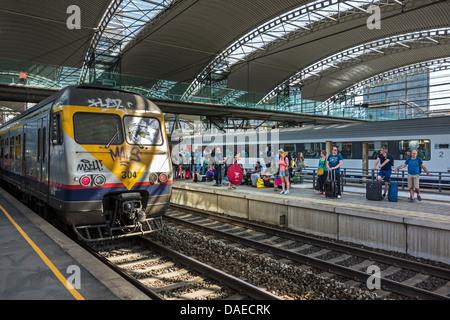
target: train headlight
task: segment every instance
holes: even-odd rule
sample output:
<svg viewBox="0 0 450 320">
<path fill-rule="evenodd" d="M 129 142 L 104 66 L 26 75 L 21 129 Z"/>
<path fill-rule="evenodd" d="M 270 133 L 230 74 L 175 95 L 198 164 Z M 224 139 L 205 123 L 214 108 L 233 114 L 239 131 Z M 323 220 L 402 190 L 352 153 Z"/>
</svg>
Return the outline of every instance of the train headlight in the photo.
<svg viewBox="0 0 450 320">
<path fill-rule="evenodd" d="M 105 176 L 101 175 L 95 175 L 93 179 L 95 185 L 101 187 L 99 186 L 103 186 L 106 182 L 106 180 Z"/>
<path fill-rule="evenodd" d="M 168 180 L 168 174 L 166 173 L 160 173 L 159 175 L 159 179 L 160 183 L 166 183 Z"/>
<path fill-rule="evenodd" d="M 91 182 L 91 178 L 88 176 L 82 176 L 79 181 L 81 182 L 79 183 L 83 186 L 90 186 Z"/>
<path fill-rule="evenodd" d="M 151 184 L 154 184 L 158 182 L 158 175 L 155 173 L 151 173 L 149 177 L 149 180 Z"/>
</svg>

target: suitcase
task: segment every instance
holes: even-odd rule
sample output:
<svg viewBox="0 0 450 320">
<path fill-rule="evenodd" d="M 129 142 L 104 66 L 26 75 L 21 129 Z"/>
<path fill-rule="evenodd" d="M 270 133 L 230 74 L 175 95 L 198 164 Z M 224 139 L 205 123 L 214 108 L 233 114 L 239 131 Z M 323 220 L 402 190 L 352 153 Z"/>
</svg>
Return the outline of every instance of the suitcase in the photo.
<svg viewBox="0 0 450 320">
<path fill-rule="evenodd" d="M 397 202 L 398 200 L 398 182 L 394 181 L 392 181 L 389 183 L 388 194 L 388 200 L 390 201 Z"/>
<path fill-rule="evenodd" d="M 383 199 L 382 194 L 382 187 L 384 182 L 382 181 L 370 181 L 366 183 L 366 199 L 371 200 L 380 201 Z"/>
<path fill-rule="evenodd" d="M 326 198 L 336 198 L 338 193 L 336 179 L 334 170 L 328 173 L 328 178 L 325 183 L 325 194 Z"/>
</svg>

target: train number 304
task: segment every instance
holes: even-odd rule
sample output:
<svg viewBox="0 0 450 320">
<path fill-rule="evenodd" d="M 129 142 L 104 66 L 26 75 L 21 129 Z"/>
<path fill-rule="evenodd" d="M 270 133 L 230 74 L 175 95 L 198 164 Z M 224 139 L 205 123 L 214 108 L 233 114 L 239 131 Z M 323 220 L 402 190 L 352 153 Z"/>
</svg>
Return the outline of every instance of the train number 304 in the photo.
<svg viewBox="0 0 450 320">
<path fill-rule="evenodd" d="M 137 178 L 137 174 L 135 170 L 134 172 L 128 171 L 122 171 L 122 179 L 126 179 L 126 178 L 130 179 L 133 178 Z"/>
</svg>

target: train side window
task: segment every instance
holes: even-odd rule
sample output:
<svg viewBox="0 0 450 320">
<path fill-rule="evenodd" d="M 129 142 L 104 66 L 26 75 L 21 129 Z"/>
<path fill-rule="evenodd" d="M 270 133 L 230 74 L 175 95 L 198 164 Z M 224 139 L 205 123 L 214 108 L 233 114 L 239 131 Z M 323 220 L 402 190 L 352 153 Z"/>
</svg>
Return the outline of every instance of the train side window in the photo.
<svg viewBox="0 0 450 320">
<path fill-rule="evenodd" d="M 401 158 L 405 159 L 409 158 L 412 150 L 416 150 L 418 154 L 418 157 L 422 158 L 422 159 L 427 161 L 431 159 L 431 144 L 430 140 L 422 139 L 424 140 L 405 140 L 399 141 L 399 150 L 403 157 Z"/>
<path fill-rule="evenodd" d="M 55 113 L 52 117 L 52 127 L 51 125 L 52 130 L 51 135 L 52 133 L 52 137 L 51 137 L 53 146 L 54 145 L 61 145 L 62 143 L 62 137 L 61 118 L 61 114 L 59 113 Z"/>
<path fill-rule="evenodd" d="M 41 153 L 40 155 L 41 147 L 41 130 L 39 127 L 38 132 L 37 140 L 38 138 L 37 151 L 37 161 L 40 162 L 41 160 Z"/>
<path fill-rule="evenodd" d="M 342 155 L 343 159 L 352 159 L 353 157 L 352 151 L 353 147 L 353 146 L 352 142 L 337 142 L 332 144 L 338 148 L 338 152 Z M 318 154 L 321 151 L 317 151 Z"/>
<path fill-rule="evenodd" d="M 46 127 L 43 128 L 42 141 L 42 160 L 45 161 L 46 159 Z"/>
</svg>

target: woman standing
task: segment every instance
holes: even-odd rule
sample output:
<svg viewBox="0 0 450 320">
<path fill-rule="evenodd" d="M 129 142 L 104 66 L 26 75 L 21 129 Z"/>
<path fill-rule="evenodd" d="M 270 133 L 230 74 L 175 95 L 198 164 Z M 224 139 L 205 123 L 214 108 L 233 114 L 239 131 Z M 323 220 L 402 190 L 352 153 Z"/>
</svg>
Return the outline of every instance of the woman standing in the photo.
<svg viewBox="0 0 450 320">
<path fill-rule="evenodd" d="M 234 157 L 234 161 L 233 164 L 237 164 L 240 159 L 241 161 L 240 154 L 241 153 L 237 153 Z M 230 178 L 229 181 L 228 189 L 235 189 L 237 188 L 233 185 L 231 183 Z"/>
<path fill-rule="evenodd" d="M 304 156 L 302 152 L 299 152 L 295 160 L 295 167 L 299 168 L 296 170 L 301 171 L 302 168 L 306 166 L 305 165 L 304 160 L 305 162 Z"/>
<path fill-rule="evenodd" d="M 326 163 L 327 165 L 326 156 L 326 152 L 327 151 L 323 150 L 320 153 L 320 157 L 318 167 L 318 180 L 319 194 L 322 195 L 325 193 L 325 183 L 327 176 L 327 168 Z"/>
<path fill-rule="evenodd" d="M 289 162 L 288 157 L 284 156 L 284 152 L 281 148 L 278 152 L 278 159 L 277 164 L 279 167 L 280 175 L 282 182 L 282 190 L 279 194 L 289 194 L 289 188 L 290 187 L 289 180 L 289 174 L 288 170 L 289 166 Z"/>
</svg>

